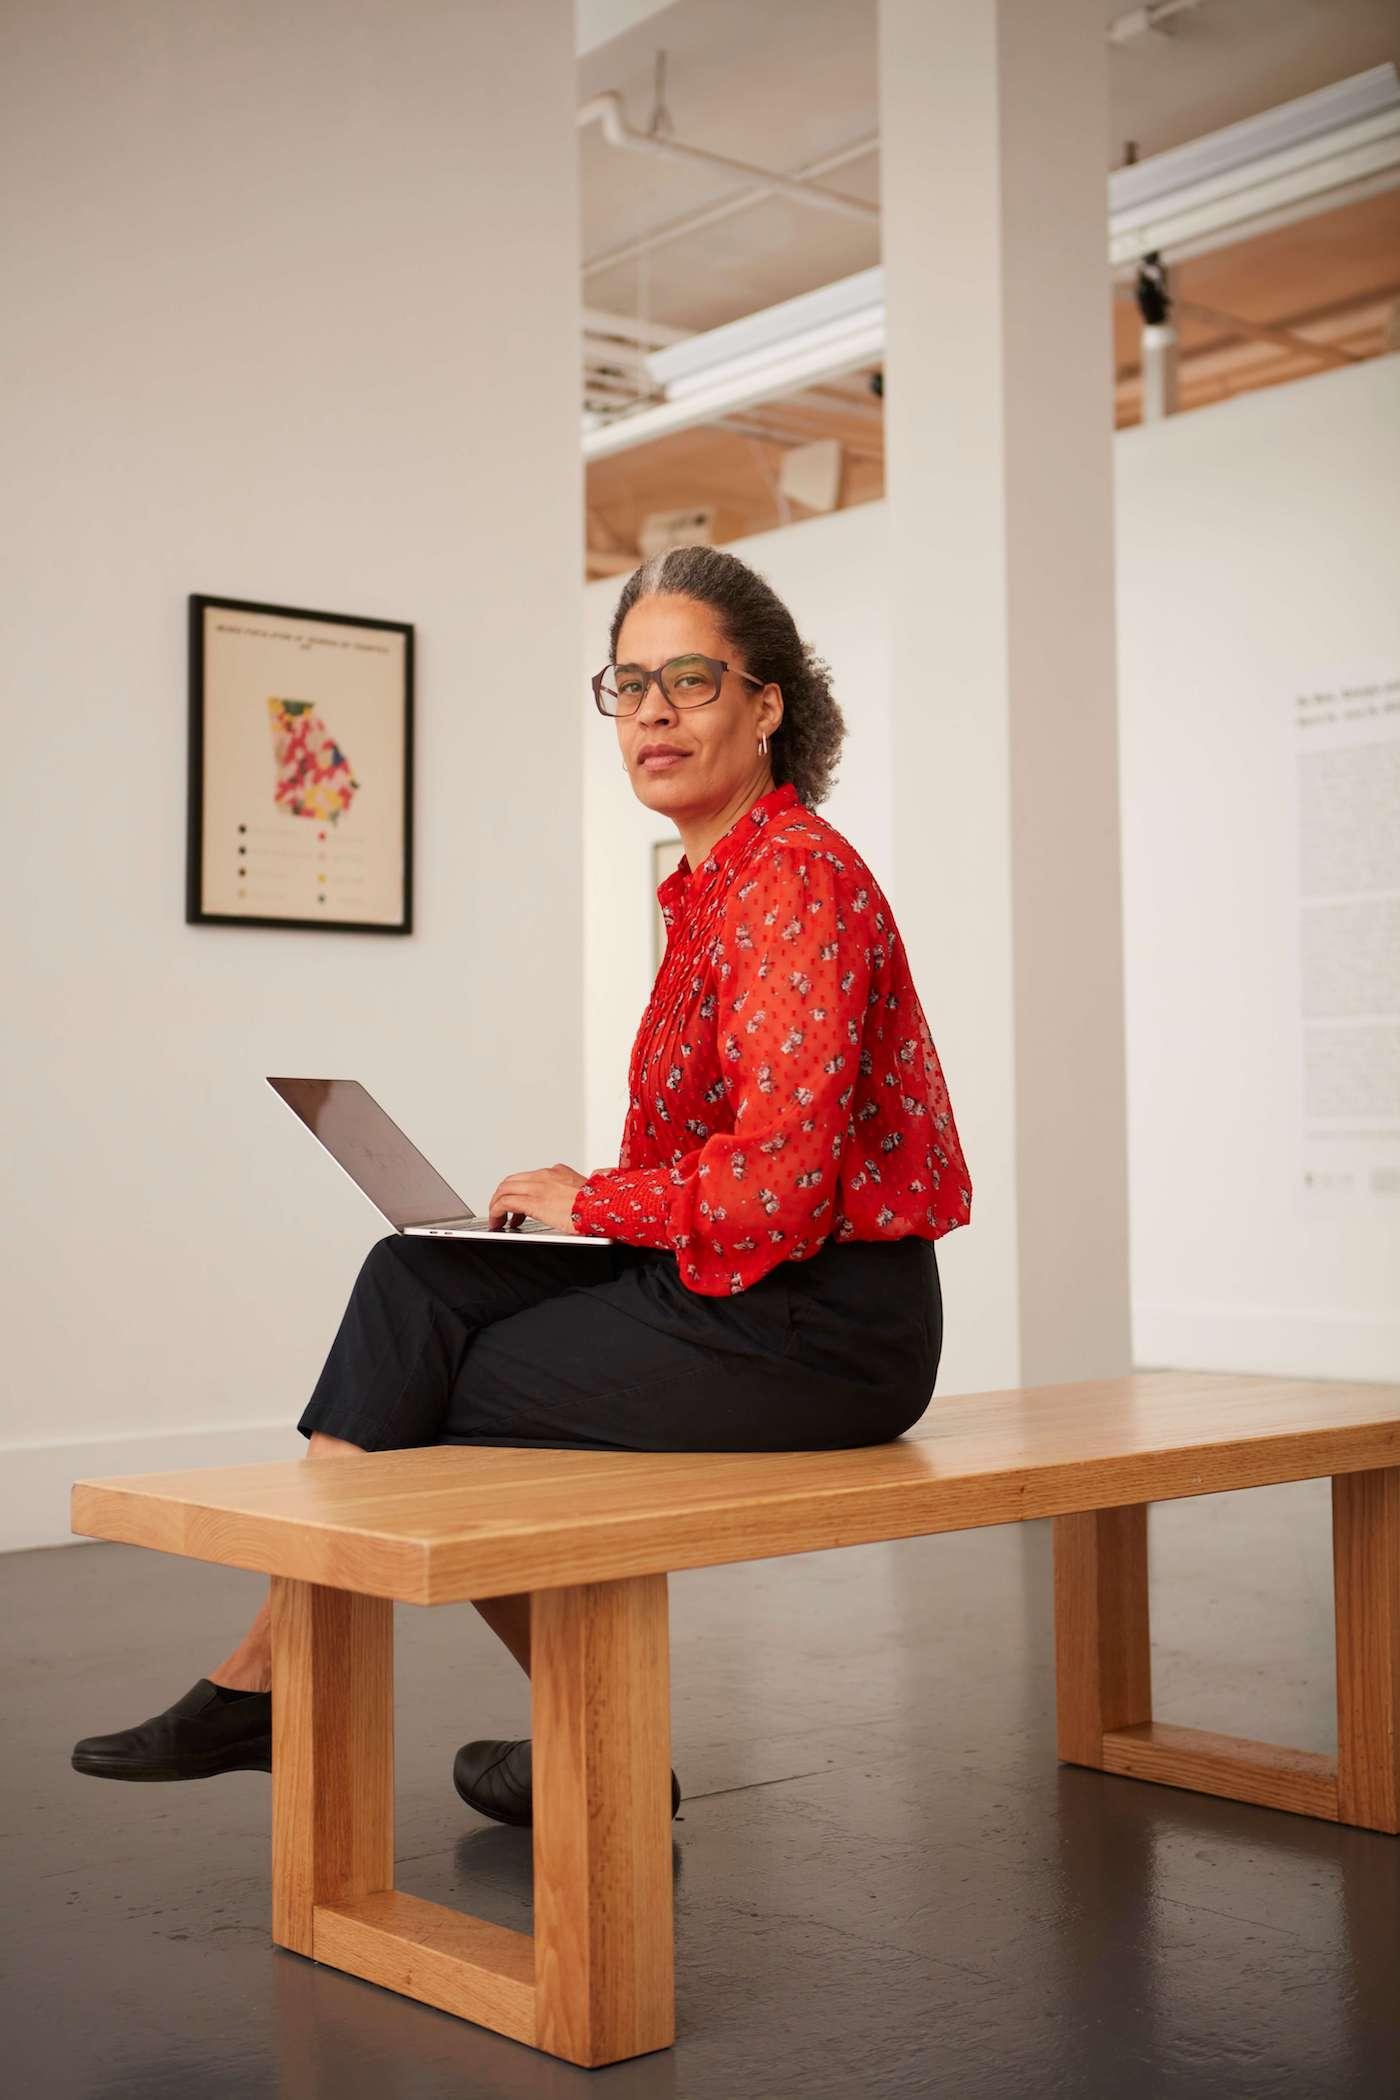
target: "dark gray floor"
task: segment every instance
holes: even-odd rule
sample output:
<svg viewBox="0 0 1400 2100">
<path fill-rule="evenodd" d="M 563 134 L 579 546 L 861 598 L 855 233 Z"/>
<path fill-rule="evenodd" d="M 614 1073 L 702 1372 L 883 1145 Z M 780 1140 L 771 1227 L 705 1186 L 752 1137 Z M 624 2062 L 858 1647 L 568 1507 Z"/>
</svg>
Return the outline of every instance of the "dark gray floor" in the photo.
<svg viewBox="0 0 1400 2100">
<path fill-rule="evenodd" d="M 457 2100 L 604 2092 L 644 2100 L 783 2100 L 799 2095 L 1078 2097 L 1392 2096 L 1400 2090 L 1400 1840 L 1056 1766 L 1047 1525 L 1033 1525 L 676 1575 L 672 1578 L 674 1762 L 687 1797 L 675 1828 L 679 2034 L 674 2050 L 588 2073 L 270 1947 L 268 1932 L 269 1781 L 252 1773 L 178 1786 L 125 1786 L 78 1777 L 67 1764 L 73 1739 L 143 1719 L 182 1692 L 226 1650 L 261 1593 L 261 1579 L 123 1547 L 79 1546 L 0 1559 L 9 1660 L 3 1783 L 6 1867 L 0 2076 L 14 2093 L 138 2100 Z M 1152 1518 L 1158 1716 L 1321 1750 L 1333 1747 L 1327 1489 L 1313 1484 L 1158 1507 Z M 398 1613 L 399 1884 L 525 1930 L 530 1918 L 530 1837 L 474 1818 L 451 1791 L 450 1756 L 466 1736 L 528 1732 L 527 1682 L 469 1607 Z"/>
</svg>

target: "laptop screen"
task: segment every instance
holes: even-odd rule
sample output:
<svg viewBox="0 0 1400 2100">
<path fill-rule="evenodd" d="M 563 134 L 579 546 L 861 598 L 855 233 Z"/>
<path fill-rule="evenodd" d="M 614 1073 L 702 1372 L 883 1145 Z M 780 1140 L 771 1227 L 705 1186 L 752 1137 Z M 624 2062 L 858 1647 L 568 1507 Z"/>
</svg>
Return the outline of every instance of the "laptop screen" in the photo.
<svg viewBox="0 0 1400 2100">
<path fill-rule="evenodd" d="M 470 1209 L 416 1148 L 361 1084 L 355 1080 L 269 1077 L 268 1082 L 365 1194 L 398 1229 L 473 1215 Z"/>
</svg>

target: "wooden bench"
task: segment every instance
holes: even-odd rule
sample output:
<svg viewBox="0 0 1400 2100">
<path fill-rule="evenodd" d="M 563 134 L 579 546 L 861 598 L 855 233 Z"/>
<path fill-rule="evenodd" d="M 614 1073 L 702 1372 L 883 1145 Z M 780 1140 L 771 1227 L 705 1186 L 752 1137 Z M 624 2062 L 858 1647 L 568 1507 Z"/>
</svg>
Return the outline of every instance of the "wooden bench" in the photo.
<svg viewBox="0 0 1400 2100">
<path fill-rule="evenodd" d="M 599 2066 L 671 2045 L 674 2013 L 667 1573 L 672 1570 L 1052 1517 L 1060 1759 L 1390 1833 L 1400 1830 L 1400 1386 L 1165 1372 L 936 1400 L 917 1434 L 852 1452 L 695 1455 L 436 1448 L 78 1483 L 72 1494 L 73 1530 L 273 1576 L 273 1939 L 277 1944 L 485 2025 L 578 2065 Z M 1331 1475 L 1336 1589 L 1338 1756 L 1334 1759 L 1153 1721 L 1150 1682 L 1145 1508 L 1150 1502 Z M 393 1890 L 392 1607 L 531 1593 L 534 1934 L 509 1931 Z"/>
</svg>

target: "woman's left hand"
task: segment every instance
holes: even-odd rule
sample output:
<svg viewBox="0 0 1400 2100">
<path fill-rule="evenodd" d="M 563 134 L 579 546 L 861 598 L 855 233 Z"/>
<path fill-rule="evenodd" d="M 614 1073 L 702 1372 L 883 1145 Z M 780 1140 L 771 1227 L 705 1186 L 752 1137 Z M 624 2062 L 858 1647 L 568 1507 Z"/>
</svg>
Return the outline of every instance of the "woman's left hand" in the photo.
<svg viewBox="0 0 1400 2100">
<path fill-rule="evenodd" d="M 563 1163 L 557 1163 L 551 1168 L 512 1174 L 502 1180 L 490 1198 L 488 1213 L 491 1229 L 501 1229 L 512 1214 L 528 1216 L 553 1229 L 568 1232 L 576 1231 L 570 1214 L 575 1193 L 587 1177 Z"/>
</svg>

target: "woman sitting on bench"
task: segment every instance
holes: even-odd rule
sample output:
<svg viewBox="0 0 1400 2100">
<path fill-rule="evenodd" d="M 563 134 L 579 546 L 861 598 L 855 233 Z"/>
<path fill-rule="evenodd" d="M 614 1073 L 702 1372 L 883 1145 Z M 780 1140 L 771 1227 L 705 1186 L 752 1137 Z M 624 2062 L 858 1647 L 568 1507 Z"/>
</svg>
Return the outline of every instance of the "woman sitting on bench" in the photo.
<svg viewBox="0 0 1400 2100">
<path fill-rule="evenodd" d="M 828 793 L 845 727 L 826 672 L 767 583 L 728 552 L 697 546 L 655 556 L 627 579 L 612 620 L 610 661 L 592 682 L 597 710 L 615 720 L 622 764 L 637 799 L 676 827 L 686 856 L 658 890 L 668 945 L 632 1050 L 619 1166 L 583 1175 L 564 1165 L 506 1175 L 489 1199 L 493 1229 L 520 1215 L 610 1241 L 580 1250 L 389 1234 L 369 1250 L 300 1427 L 312 1456 L 437 1444 L 651 1451 L 779 1451 L 871 1445 L 899 1437 L 926 1411 L 943 1343 L 936 1239 L 971 1219 L 971 1188 L 941 1069 L 888 901 L 857 851 L 814 808 Z M 271 1767 L 270 1643 L 266 1605 L 235 1650 L 162 1714 L 120 1733 L 80 1741 L 72 1764 L 95 1777 L 161 1781 Z M 456 1789 L 480 1813 L 514 1825 L 531 1822 L 530 1743 L 479 1739 L 456 1753 Z M 477 1610 L 529 1672 L 529 1598 L 481 1599 Z"/>
</svg>

